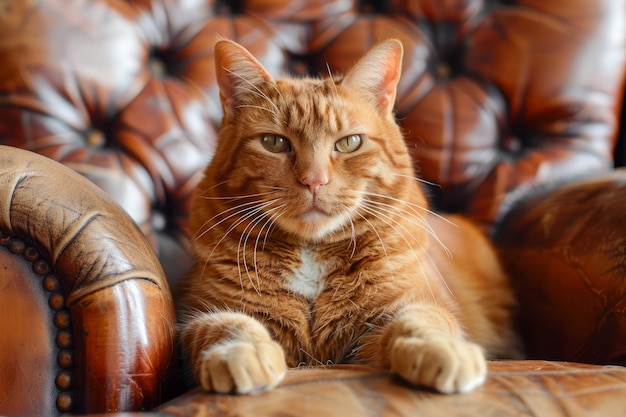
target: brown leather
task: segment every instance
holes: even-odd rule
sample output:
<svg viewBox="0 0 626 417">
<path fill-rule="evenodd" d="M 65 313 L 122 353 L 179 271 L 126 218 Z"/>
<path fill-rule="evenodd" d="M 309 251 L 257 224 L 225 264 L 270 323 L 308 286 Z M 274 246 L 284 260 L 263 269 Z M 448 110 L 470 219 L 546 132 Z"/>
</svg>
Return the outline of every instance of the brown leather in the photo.
<svg viewBox="0 0 626 417">
<path fill-rule="evenodd" d="M 539 361 L 504 361 L 489 363 L 489 377 L 483 386 L 468 394 L 442 395 L 411 387 L 393 378 L 386 371 L 356 366 L 339 366 L 327 369 L 317 368 L 290 370 L 282 384 L 273 391 L 254 396 L 232 396 L 204 394 L 194 390 L 146 415 L 148 417 L 276 416 L 326 416 L 330 417 L 395 416 L 555 416 L 583 416 L 622 417 L 626 411 L 626 368 Z"/>
<path fill-rule="evenodd" d="M 626 169 L 619 169 L 607 175 L 563 186 L 524 202 L 506 218 L 499 243 L 506 264 L 514 281 L 519 301 L 520 323 L 528 353 L 531 357 L 595 363 L 609 363 L 626 365 L 626 288 L 624 281 L 626 268 Z"/>
<path fill-rule="evenodd" d="M 153 251 L 136 225 L 105 193 L 71 170 L 39 155 L 15 148 L 0 146 L 0 305 L 4 311 L 0 324 L 0 414 L 15 416 L 54 416 L 60 411 L 88 412 L 127 409 L 150 409 L 166 399 L 168 381 L 172 382 L 175 332 L 173 304 L 167 282 Z"/>
<path fill-rule="evenodd" d="M 212 49 L 216 36 L 230 37 L 248 47 L 273 74 L 339 74 L 377 41 L 389 37 L 401 38 L 406 52 L 396 108 L 419 174 L 436 186 L 426 186 L 437 208 L 467 213 L 496 233 L 520 295 L 520 322 L 533 357 L 623 363 L 626 323 L 623 312 L 620 199 L 621 173 L 601 179 L 602 198 L 596 200 L 595 183 L 584 183 L 579 198 L 552 193 L 556 185 L 610 172 L 626 73 L 625 0 L 446 0 L 245 0 L 0 0 L 0 144 L 32 150 L 70 167 L 99 186 L 130 215 L 157 254 L 169 281 L 174 283 L 190 264 L 186 226 L 191 191 L 213 153 L 221 116 Z M 43 260 L 52 255 L 59 241 L 41 238 L 41 232 L 68 227 L 65 208 L 81 216 L 104 196 L 77 197 L 91 188 L 53 168 L 29 195 L 24 189 L 19 235 L 0 229 L 11 236 L 0 252 L 5 270 L 0 271 L 1 300 L 19 319 L 3 320 L 0 346 L 14 355 L 0 362 L 18 377 L 35 382 L 28 392 L 0 377 L 0 412 L 6 407 L 32 407 L 33 415 L 54 413 L 60 393 L 76 392 L 59 400 L 62 410 L 68 403 L 78 410 L 134 410 L 152 407 L 163 399 L 161 374 L 172 357 L 170 296 L 154 256 L 134 227 L 116 213 L 105 225 L 97 215 L 89 225 L 102 240 L 82 242 L 71 255 L 47 261 L 61 289 L 50 291 L 28 284 L 41 279 L 12 245 L 23 245 Z M 49 297 L 60 292 L 64 298 L 53 300 L 71 314 L 71 337 L 60 337 L 61 346 L 69 340 L 74 353 L 56 362 L 59 353 L 57 311 L 49 308 Z M 9 171 L 0 164 L 0 172 L 12 179 L 32 177 L 26 164 Z M 602 210 L 602 229 L 583 212 L 572 209 L 572 201 L 582 209 Z M 15 202 L 0 192 L 0 215 L 8 225 L 6 205 Z M 16 349 L 12 341 L 28 335 L 28 348 Z M 82 273 L 94 274 L 94 281 L 78 281 Z M 38 357 L 37 365 L 21 365 L 27 358 Z M 547 221 L 552 227 L 547 238 L 543 226 Z M 148 280 L 134 274 L 145 269 Z M 83 325 L 89 333 L 75 333 Z M 542 214 L 550 208 L 551 220 Z"/>
<path fill-rule="evenodd" d="M 481 0 L 308 1 L 222 1 L 138 0 L 125 2 L 42 1 L 9 2 L 0 15 L 0 143 L 34 150 L 72 167 L 105 189 L 129 212 L 155 246 L 171 281 L 184 272 L 187 241 L 185 227 L 190 193 L 200 170 L 212 156 L 221 113 L 213 65 L 212 45 L 217 36 L 231 37 L 250 49 L 275 76 L 285 72 L 324 74 L 341 72 L 377 41 L 391 36 L 403 40 L 406 52 L 396 108 L 421 175 L 439 186 L 428 189 L 440 208 L 466 212 L 489 226 L 530 189 L 547 182 L 609 169 L 621 102 L 625 55 L 623 40 L 612 34 L 625 23 L 623 0 L 571 0 L 565 8 L 558 0 L 525 0 L 486 3 Z"/>
</svg>

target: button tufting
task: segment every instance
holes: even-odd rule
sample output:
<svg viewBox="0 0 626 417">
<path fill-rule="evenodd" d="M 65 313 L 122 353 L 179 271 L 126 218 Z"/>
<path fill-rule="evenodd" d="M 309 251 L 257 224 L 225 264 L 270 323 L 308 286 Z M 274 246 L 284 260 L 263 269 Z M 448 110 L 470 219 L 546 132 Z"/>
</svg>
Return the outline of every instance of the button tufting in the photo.
<svg viewBox="0 0 626 417">
<path fill-rule="evenodd" d="M 106 138 L 105 134 L 101 131 L 96 129 L 91 129 L 86 132 L 86 141 L 89 146 L 94 147 L 104 147 L 106 144 Z"/>
</svg>

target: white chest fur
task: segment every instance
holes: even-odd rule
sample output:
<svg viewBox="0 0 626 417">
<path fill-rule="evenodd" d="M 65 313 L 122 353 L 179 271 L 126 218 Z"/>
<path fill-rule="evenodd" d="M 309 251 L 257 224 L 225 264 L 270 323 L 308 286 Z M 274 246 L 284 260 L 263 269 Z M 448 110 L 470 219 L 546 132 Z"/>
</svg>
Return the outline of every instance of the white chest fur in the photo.
<svg viewBox="0 0 626 417">
<path fill-rule="evenodd" d="M 293 270 L 293 276 L 289 279 L 287 284 L 290 291 L 303 296 L 309 300 L 315 299 L 320 293 L 325 283 L 325 277 L 327 272 L 325 264 L 317 261 L 314 257 L 314 253 L 308 249 L 301 250 L 301 262 L 298 268 Z"/>
</svg>

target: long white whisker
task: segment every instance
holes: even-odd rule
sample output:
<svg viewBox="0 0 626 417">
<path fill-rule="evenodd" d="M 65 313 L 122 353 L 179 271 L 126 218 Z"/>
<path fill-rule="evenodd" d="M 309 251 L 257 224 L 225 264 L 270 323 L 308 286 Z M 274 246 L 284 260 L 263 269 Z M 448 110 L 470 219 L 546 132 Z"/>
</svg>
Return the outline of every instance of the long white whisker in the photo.
<svg viewBox="0 0 626 417">
<path fill-rule="evenodd" d="M 207 200 L 218 200 L 233 201 L 250 198 L 270 195 L 276 192 L 282 190 L 277 188 L 267 192 L 250 194 L 234 196 L 215 196 L 217 197 L 209 196 L 201 196 L 200 198 Z M 208 191 L 210 190 L 205 190 Z"/>
<path fill-rule="evenodd" d="M 243 258 L 243 265 L 247 276 L 250 283 L 257 294 L 260 294 L 260 289 L 259 285 L 258 274 L 256 274 L 257 278 L 257 286 L 255 286 L 254 282 L 250 273 L 246 258 L 246 251 L 247 241 L 254 228 L 261 218 L 262 220 L 265 213 L 261 212 L 261 215 L 257 217 L 252 221 L 248 223 L 242 232 L 238 242 L 237 251 L 237 264 L 240 280 L 244 279 L 243 278 L 243 274 L 241 270 L 241 261 Z"/>
<path fill-rule="evenodd" d="M 400 222 L 396 219 L 388 215 L 383 213 L 374 205 L 364 205 L 362 210 L 377 218 L 395 231 L 402 238 L 412 251 L 413 255 L 417 262 L 423 274 L 426 275 L 426 272 L 420 258 L 412 248 L 413 247 L 403 232 L 396 227 L 396 224 L 407 233 L 420 247 L 424 249 L 424 253 L 437 273 L 440 279 L 446 287 L 450 294 L 454 297 L 454 295 L 438 268 L 436 264 L 428 252 L 420 241 L 410 233 L 410 231 Z M 425 281 L 427 284 L 432 295 L 432 289 L 427 278 Z"/>
<path fill-rule="evenodd" d="M 368 208 L 362 208 L 369 214 L 377 218 L 384 223 L 389 227 L 395 231 L 405 242 L 409 248 L 410 248 L 414 258 L 415 258 L 423 276 L 427 276 L 421 259 L 414 251 L 413 247 L 403 233 L 394 226 L 390 221 L 386 221 L 380 213 L 375 210 Z M 433 292 L 428 279 L 425 279 L 425 281 L 431 294 L 434 296 Z M 421 242 L 417 241 L 417 239 L 413 239 L 418 243 L 418 245 L 422 246 Z M 430 259 L 430 257 L 425 249 L 424 252 Z"/>
<path fill-rule="evenodd" d="M 441 215 L 431 210 L 426 207 L 410 202 L 400 199 L 386 195 L 364 191 L 363 190 L 362 194 L 369 196 L 377 197 L 394 201 L 400 203 L 409 207 L 412 207 L 430 214 L 446 222 L 451 225 L 456 226 L 453 222 Z"/>
<path fill-rule="evenodd" d="M 390 272 L 393 276 L 393 268 L 391 267 L 391 263 L 383 240 L 376 228 L 363 214 L 359 213 L 358 208 L 349 207 L 349 209 L 366 222 L 370 227 L 377 237 L 381 245 L 382 250 L 390 270 Z"/>
<path fill-rule="evenodd" d="M 201 238 L 210 231 L 224 222 L 248 210 L 243 208 L 253 207 L 253 208 L 264 201 L 262 200 L 258 200 L 256 201 L 248 202 L 235 206 L 229 208 L 215 215 L 206 221 L 199 230 L 201 230 L 210 223 L 217 218 L 229 212 L 234 212 L 204 230 L 200 234 L 196 233 L 193 238 L 197 240 Z M 270 200 L 273 201 L 278 201 L 276 200 Z"/>
<path fill-rule="evenodd" d="M 270 230 L 273 227 L 276 220 L 281 214 L 280 210 L 287 206 L 287 204 L 282 204 L 269 210 L 265 213 L 266 220 L 259 232 L 255 241 L 254 248 L 254 267 L 257 271 L 257 252 L 260 239 L 263 233 L 263 230 L 267 227 L 263 243 L 262 250 L 264 250 Z M 276 211 L 280 211 L 277 214 Z"/>
<path fill-rule="evenodd" d="M 348 245 L 348 250 L 352 245 L 352 251 L 349 258 L 351 259 L 354 255 L 356 251 L 357 242 L 356 241 L 356 232 L 354 223 L 351 217 L 347 213 L 350 209 L 351 208 L 345 205 L 342 205 L 346 213 L 345 216 L 347 219 L 350 226 L 351 232 L 351 236 L 350 241 Z M 345 224 L 341 228 L 345 228 Z"/>
<path fill-rule="evenodd" d="M 202 190 L 202 193 L 199 195 L 201 196 L 205 193 L 213 190 L 214 189 L 219 187 L 230 182 L 230 180 L 226 180 L 212 186 L 212 187 Z"/>
<path fill-rule="evenodd" d="M 438 188 L 442 188 L 440 184 L 426 180 L 422 178 L 415 176 L 397 173 L 391 173 L 392 175 L 405 178 L 411 179 L 424 184 Z"/>
<path fill-rule="evenodd" d="M 250 210 L 239 211 L 227 217 L 231 218 L 237 215 L 245 214 L 233 224 L 229 226 L 229 227 L 220 239 L 215 245 L 213 249 L 208 258 L 210 258 L 213 254 L 219 245 L 225 240 L 228 235 L 240 225 L 247 220 L 254 216 L 265 208 L 280 200 L 276 199 L 259 204 L 257 201 L 257 206 Z M 210 228 L 213 228 L 217 225 L 214 225 Z"/>
<path fill-rule="evenodd" d="M 285 206 L 285 204 L 283 204 L 262 212 L 255 220 L 250 222 L 244 229 L 240 237 L 238 247 L 238 254 L 239 252 L 239 248 L 242 247 L 242 256 L 245 270 L 252 285 L 256 292 L 260 295 L 260 284 L 259 277 L 256 265 L 257 263 L 257 246 L 264 227 L 267 223 L 267 219 L 271 213 Z M 257 285 L 255 288 L 246 258 L 246 252 L 250 236 L 255 228 L 266 219 L 264 224 L 259 231 L 255 243 L 253 253 L 253 265 L 257 280 Z M 238 258 L 238 268 L 240 265 L 238 256 Z"/>
<path fill-rule="evenodd" d="M 276 225 L 278 219 L 288 212 L 284 208 L 288 206 L 285 203 L 283 206 L 283 210 L 273 215 L 274 216 L 270 225 L 267 230 L 263 241 L 262 250 L 264 250 L 266 246 L 267 240 L 273 229 Z"/>
<path fill-rule="evenodd" d="M 418 213 L 417 216 L 413 216 L 409 213 L 393 205 L 367 199 L 363 202 L 370 206 L 388 213 L 398 216 L 425 231 L 434 239 L 435 239 L 449 257 L 453 256 L 445 244 L 441 240 L 425 217 Z"/>
</svg>

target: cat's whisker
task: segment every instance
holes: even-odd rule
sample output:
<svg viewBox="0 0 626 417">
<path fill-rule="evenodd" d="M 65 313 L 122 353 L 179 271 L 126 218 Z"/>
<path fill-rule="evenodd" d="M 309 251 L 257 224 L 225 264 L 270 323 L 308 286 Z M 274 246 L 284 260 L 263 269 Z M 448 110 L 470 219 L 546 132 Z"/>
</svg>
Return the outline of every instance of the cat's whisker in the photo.
<svg viewBox="0 0 626 417">
<path fill-rule="evenodd" d="M 443 216 L 421 205 L 390 196 L 386 195 L 364 191 L 361 193 L 368 196 L 378 197 L 384 199 L 386 199 L 400 203 L 409 207 L 413 207 L 414 208 L 432 215 L 442 220 L 451 225 L 456 226 L 456 224 L 450 220 Z"/>
<path fill-rule="evenodd" d="M 358 208 L 348 207 L 350 211 L 351 211 L 360 218 L 367 223 L 370 228 L 376 235 L 381 245 L 381 249 L 385 258 L 391 274 L 393 277 L 393 268 L 391 267 L 391 263 L 386 249 L 385 244 L 381 236 L 376 228 L 367 217 L 360 213 L 359 214 Z"/>
<path fill-rule="evenodd" d="M 429 233 L 438 243 L 449 257 L 453 256 L 446 246 L 440 239 L 428 221 L 420 211 L 425 211 L 442 220 L 451 225 L 456 226 L 453 222 L 423 206 L 400 199 L 386 195 L 366 192 L 362 192 L 365 196 L 373 196 L 382 199 L 386 199 L 392 202 L 400 203 L 408 208 L 415 216 L 421 220 L 421 228 Z M 398 207 L 392 204 L 385 203 L 368 198 L 367 201 L 387 206 L 387 207 L 395 209 L 410 215 L 410 213 L 402 210 Z"/>
<path fill-rule="evenodd" d="M 262 250 L 266 250 L 265 249 L 267 243 L 267 240 L 277 223 L 277 220 L 281 217 L 287 213 L 286 206 L 287 208 L 287 204 L 283 204 L 283 208 L 280 212 L 276 213 L 275 212 L 275 217 L 273 218 L 269 228 L 268 228 L 263 241 Z"/>
<path fill-rule="evenodd" d="M 240 279 L 243 286 L 243 274 L 241 270 L 241 259 L 243 256 L 243 262 L 246 273 L 252 286 L 259 295 L 260 293 L 259 288 L 255 286 L 248 267 L 246 259 L 246 252 L 247 241 L 250 235 L 258 223 L 260 223 L 266 215 L 266 208 L 279 201 L 279 199 L 275 199 L 261 205 L 258 208 L 242 217 L 234 226 L 237 227 L 245 221 L 250 220 L 250 221 L 245 227 L 240 236 L 237 251 L 237 263 Z M 219 244 L 230 232 L 232 228 L 226 231 L 226 235 L 217 243 Z"/>
<path fill-rule="evenodd" d="M 391 175 L 405 178 L 414 180 L 421 183 L 434 187 L 438 188 L 442 188 L 440 184 L 426 180 L 417 176 L 414 176 L 403 174 L 392 172 Z"/>
<path fill-rule="evenodd" d="M 415 251 L 412 245 L 403 232 L 396 227 L 394 223 L 401 226 L 413 239 L 422 249 L 425 249 L 420 241 L 412 235 L 408 229 L 398 221 L 380 212 L 374 208 L 362 205 L 359 207 L 368 214 L 382 222 L 388 227 L 396 232 L 407 245 L 411 251 L 422 273 L 420 276 L 424 277 L 427 276 L 424 266 L 420 257 Z M 424 279 L 431 294 L 434 298 L 434 293 L 428 279 Z M 422 251 L 428 256 L 427 250 Z"/>
<path fill-rule="evenodd" d="M 276 189 L 276 190 L 260 193 L 256 193 L 243 195 L 233 196 L 207 196 L 201 195 L 200 198 L 207 200 L 213 200 L 234 201 L 250 198 L 256 197 L 260 197 L 269 195 L 273 194 L 277 191 L 281 191 L 281 189 Z"/>
<path fill-rule="evenodd" d="M 243 280 L 243 274 L 241 264 L 243 261 L 243 266 L 249 281 L 252 287 L 256 293 L 260 295 L 260 288 L 257 273 L 257 285 L 256 287 L 248 266 L 246 256 L 246 246 L 248 238 L 255 226 L 263 217 L 263 213 L 261 210 L 261 215 L 256 217 L 247 224 L 241 234 L 239 238 L 237 249 L 237 269 L 239 273 L 240 280 Z"/>
<path fill-rule="evenodd" d="M 268 210 L 262 211 L 260 215 L 246 226 L 239 239 L 238 252 L 239 254 L 239 248 L 242 247 L 242 255 L 245 271 L 253 287 L 260 295 L 260 285 L 259 276 L 257 272 L 257 246 L 264 227 L 271 219 L 270 214 L 276 210 L 283 208 L 286 204 L 282 204 Z M 252 278 L 250 270 L 247 263 L 246 252 L 250 236 L 255 228 L 265 220 L 265 222 L 259 231 L 255 243 L 253 253 L 253 264 L 254 270 L 257 280 L 257 285 L 255 288 Z M 239 265 L 239 256 L 238 258 L 238 267 Z"/>
<path fill-rule="evenodd" d="M 288 205 L 286 204 L 282 204 L 271 209 L 266 212 L 266 220 L 259 232 L 255 241 L 254 248 L 254 267 L 255 271 L 258 271 L 257 266 L 257 253 L 260 239 L 263 234 L 263 230 L 267 227 L 261 250 L 263 251 L 265 249 L 265 245 L 271 229 L 274 225 L 277 218 L 279 218 L 284 211 L 280 211 Z M 278 213 L 275 212 L 278 211 Z"/>
<path fill-rule="evenodd" d="M 246 213 L 244 215 L 231 225 L 229 227 L 217 243 L 216 243 L 208 257 L 210 259 L 213 254 L 222 242 L 226 239 L 229 234 L 244 222 L 254 216 L 265 208 L 280 200 L 276 199 L 258 204 L 257 201 L 257 205 L 251 209 L 242 210 L 232 214 L 227 217 L 229 218 Z M 212 226 L 210 229 L 216 228 L 217 224 Z M 224 218 L 222 221 L 218 222 L 218 224 L 225 220 Z"/>
<path fill-rule="evenodd" d="M 200 197 L 204 196 L 204 194 L 224 185 L 232 181 L 228 180 L 225 180 L 225 181 L 220 182 L 210 187 L 203 190 L 202 191 L 199 195 Z"/>
<path fill-rule="evenodd" d="M 268 188 L 275 191 L 285 191 L 289 190 L 288 188 L 284 187 L 280 187 L 271 185 L 259 184 L 258 187 L 261 188 Z"/>
<path fill-rule="evenodd" d="M 357 247 L 356 238 L 356 232 L 354 223 L 351 216 L 349 214 L 350 208 L 346 205 L 342 205 L 344 212 L 344 216 L 348 222 L 344 222 L 342 228 L 345 229 L 346 223 L 350 225 L 351 236 L 348 244 L 347 249 L 350 249 L 352 246 L 352 250 L 349 258 L 352 259 L 356 251 L 356 245 Z"/>
<path fill-rule="evenodd" d="M 441 247 L 447 255 L 448 257 L 452 257 L 452 253 L 438 236 L 426 218 L 413 210 L 411 210 L 415 215 L 415 216 L 408 212 L 396 206 L 378 201 L 366 199 L 367 204 L 374 205 L 379 209 L 391 214 L 399 215 L 403 219 L 427 232 Z"/>
<path fill-rule="evenodd" d="M 327 365 L 305 350 L 301 347 L 299 350 L 306 356 L 310 358 L 317 366 L 323 366 Z M 299 364 L 298 363 L 298 367 L 308 366 L 310 365 L 304 362 L 303 362 Z"/>
<path fill-rule="evenodd" d="M 413 240 L 421 247 L 425 249 L 422 243 L 415 237 L 409 231 L 400 221 L 393 217 L 383 213 L 381 210 L 395 215 L 406 221 L 414 223 L 411 219 L 399 215 L 395 212 L 386 208 L 382 209 L 375 204 L 385 204 L 378 202 L 373 202 L 370 200 L 366 200 L 367 203 L 375 203 L 368 206 L 371 211 L 371 214 L 377 217 L 382 221 L 381 216 L 396 224 L 401 226 L 403 230 L 409 234 Z M 439 269 L 436 263 L 426 249 L 424 251 L 425 255 L 436 272 L 440 280 L 452 296 L 456 298 Z M 422 218 L 422 222 L 417 225 L 431 235 L 442 247 L 448 256 L 451 256 L 451 253 L 442 241 L 438 237 L 429 224 L 428 227 L 424 227 L 422 223 L 427 221 Z M 425 274 L 424 268 L 421 262 L 421 258 L 417 255 L 403 233 L 390 223 L 387 223 L 390 227 L 398 233 L 412 250 L 414 257 L 417 259 L 424 276 Z M 397 207 L 389 206 L 395 209 L 399 210 Z M 430 285 L 426 279 L 426 281 L 430 289 Z"/>
<path fill-rule="evenodd" d="M 247 211 L 250 206 L 253 209 L 261 203 L 266 202 L 263 200 L 258 200 L 256 201 L 248 202 L 235 206 L 229 208 L 220 212 L 212 217 L 206 221 L 204 223 L 194 235 L 193 238 L 195 240 L 199 239 L 221 224 Z M 216 219 L 224 215 L 229 212 L 233 212 L 233 213 L 223 218 L 219 221 L 213 224 L 209 227 L 205 229 L 205 227 Z M 201 233 L 200 230 L 204 230 Z"/>
</svg>

